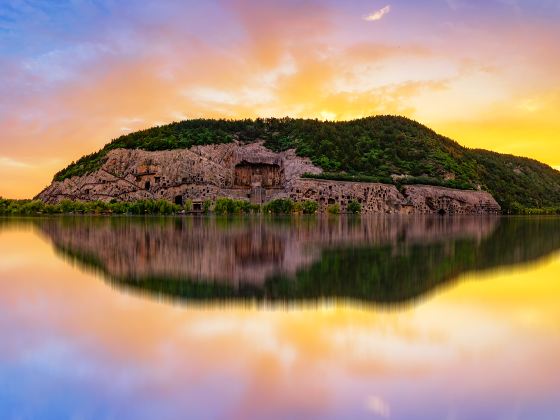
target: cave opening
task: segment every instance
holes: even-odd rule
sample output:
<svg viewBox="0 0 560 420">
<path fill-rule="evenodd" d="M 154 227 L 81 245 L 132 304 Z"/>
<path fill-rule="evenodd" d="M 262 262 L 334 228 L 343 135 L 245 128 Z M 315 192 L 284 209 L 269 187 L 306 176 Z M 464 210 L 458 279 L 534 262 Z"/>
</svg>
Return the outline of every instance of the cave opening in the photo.
<svg viewBox="0 0 560 420">
<path fill-rule="evenodd" d="M 261 186 L 265 188 L 275 188 L 282 187 L 282 170 L 278 164 L 254 163 L 243 161 L 235 166 L 234 177 L 234 186 L 239 187 L 244 187 Z"/>
</svg>

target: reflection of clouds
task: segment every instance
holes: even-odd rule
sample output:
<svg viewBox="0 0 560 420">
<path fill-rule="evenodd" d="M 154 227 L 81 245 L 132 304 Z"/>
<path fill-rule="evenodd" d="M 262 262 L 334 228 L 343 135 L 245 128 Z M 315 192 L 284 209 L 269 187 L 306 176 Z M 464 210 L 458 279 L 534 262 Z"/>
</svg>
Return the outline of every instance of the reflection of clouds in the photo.
<svg viewBox="0 0 560 420">
<path fill-rule="evenodd" d="M 113 413 L 141 418 L 173 418 L 186 411 L 198 417 L 222 417 L 237 414 L 237 418 L 276 416 L 308 418 L 338 413 L 356 418 L 368 416 L 410 418 L 419 413 L 434 414 L 426 418 L 442 418 L 452 408 L 462 418 L 502 418 L 511 408 L 510 402 L 522 395 L 527 405 L 554 408 L 559 384 L 557 355 L 560 348 L 559 330 L 539 327 L 538 322 L 558 322 L 560 308 L 553 303 L 559 291 L 560 260 L 556 258 L 510 274 L 492 273 L 473 277 L 417 306 L 383 311 L 336 302 L 317 307 L 264 308 L 252 305 L 175 306 L 159 301 L 124 294 L 92 276 L 81 272 L 56 259 L 50 248 L 36 236 L 11 231 L 0 238 L 0 254 L 23 255 L 26 263 L 0 273 L 0 366 L 11 365 L 9 376 L 3 369 L 0 384 L 17 381 L 19 391 L 10 395 L 17 405 L 28 407 L 36 392 L 65 408 L 72 403 L 56 397 L 70 391 L 79 403 L 110 407 Z M 530 314 L 531 323 L 518 318 L 521 312 Z M 27 375 L 21 376 L 22 371 L 35 373 L 33 383 Z"/>
<path fill-rule="evenodd" d="M 339 351 L 343 351 L 352 362 L 368 365 L 375 355 L 375 363 L 389 366 L 397 360 L 398 369 L 406 370 L 426 366 L 450 362 L 454 355 L 453 351 L 440 342 L 430 340 L 430 337 L 420 337 L 413 341 L 409 340 L 406 336 L 401 336 L 399 329 L 384 332 L 383 328 L 373 329 L 370 325 L 359 328 L 348 326 L 347 328 L 330 331 L 331 335 L 329 341 Z"/>
<path fill-rule="evenodd" d="M 390 418 L 390 412 L 391 412 L 389 404 L 382 399 L 382 398 L 378 396 L 373 395 L 366 398 L 366 408 L 373 413 L 380 417 L 386 418 Z"/>
<path fill-rule="evenodd" d="M 24 266 L 27 262 L 27 260 L 24 256 L 18 255 L 4 255 L 0 257 L 0 271 L 6 271 L 20 267 Z"/>
<path fill-rule="evenodd" d="M 279 360 L 283 366 L 288 367 L 297 358 L 297 351 L 293 346 L 289 345 L 279 336 L 278 331 L 277 322 L 274 318 L 262 317 L 251 319 L 224 319 L 223 317 L 204 319 L 199 319 L 185 327 L 188 337 L 198 340 L 225 337 L 235 337 L 235 339 L 251 342 L 256 353 L 269 353 Z"/>
<path fill-rule="evenodd" d="M 93 381 L 101 379 L 98 375 L 99 373 L 99 367 L 97 361 L 88 354 L 84 343 L 76 342 L 75 337 L 56 337 L 44 336 L 42 340 L 38 340 L 34 345 L 28 348 L 20 348 L 16 360 L 12 360 L 11 364 L 21 364 L 22 368 L 34 371 L 41 375 L 53 376 L 53 377 L 66 380 L 71 379 L 79 381 Z M 68 369 L 69 365 L 73 368 Z"/>
</svg>

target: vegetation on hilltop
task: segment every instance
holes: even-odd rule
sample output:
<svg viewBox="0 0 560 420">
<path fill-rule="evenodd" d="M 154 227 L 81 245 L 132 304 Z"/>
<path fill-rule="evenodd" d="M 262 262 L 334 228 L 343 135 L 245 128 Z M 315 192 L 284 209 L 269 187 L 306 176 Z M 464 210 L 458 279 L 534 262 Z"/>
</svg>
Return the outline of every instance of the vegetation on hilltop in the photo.
<svg viewBox="0 0 560 420">
<path fill-rule="evenodd" d="M 560 206 L 560 172 L 534 160 L 495 153 L 483 150 L 468 149 L 416 122 L 403 117 L 389 116 L 377 116 L 350 121 L 326 121 L 287 118 L 277 119 L 216 120 L 206 119 L 189 120 L 152 128 L 122 136 L 112 141 L 99 151 L 80 159 L 55 175 L 54 180 L 59 181 L 77 175 L 83 175 L 96 170 L 102 165 L 108 151 L 118 148 L 136 148 L 150 151 L 186 148 L 196 145 L 225 143 L 237 140 L 244 142 L 263 140 L 270 149 L 280 151 L 295 148 L 298 155 L 308 157 L 325 171 L 331 179 L 374 180 L 393 183 L 423 183 L 461 188 L 481 188 L 491 192 L 506 212 L 519 212 L 524 209 Z"/>
<path fill-rule="evenodd" d="M 560 208 L 560 172 L 542 163 L 532 159 L 502 154 L 480 149 L 467 150 L 467 154 L 473 155 L 478 164 L 478 173 L 483 184 L 505 210 L 515 214 L 531 214 L 536 213 L 538 208 L 543 210 L 553 207 Z"/>
</svg>

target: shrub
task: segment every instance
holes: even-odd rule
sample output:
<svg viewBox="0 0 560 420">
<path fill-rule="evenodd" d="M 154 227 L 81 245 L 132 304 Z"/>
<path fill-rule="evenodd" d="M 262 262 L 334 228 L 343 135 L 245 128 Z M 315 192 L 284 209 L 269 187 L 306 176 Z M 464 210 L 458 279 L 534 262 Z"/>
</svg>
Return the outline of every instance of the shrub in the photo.
<svg viewBox="0 0 560 420">
<path fill-rule="evenodd" d="M 21 213 L 27 215 L 31 214 L 42 213 L 43 208 L 43 204 L 42 202 L 38 200 L 33 200 L 35 201 L 30 201 L 26 203 L 21 206 Z"/>
<path fill-rule="evenodd" d="M 233 200 L 226 198 L 217 198 L 214 207 L 214 212 L 217 214 L 222 215 L 235 213 L 235 206 L 233 202 Z"/>
<path fill-rule="evenodd" d="M 248 213 L 252 211 L 252 207 L 251 203 L 245 200 L 238 200 L 227 198 L 217 198 L 214 208 L 215 213 L 220 215 L 231 214 Z"/>
<path fill-rule="evenodd" d="M 263 213 L 284 214 L 291 214 L 294 209 L 294 202 L 289 199 L 275 199 L 265 204 L 263 208 Z"/>
<path fill-rule="evenodd" d="M 251 203 L 249 201 L 243 200 L 238 200 L 239 204 L 239 209 L 240 207 L 241 212 L 246 213 L 251 213 L 253 208 Z"/>
<path fill-rule="evenodd" d="M 337 215 L 340 214 L 340 205 L 337 203 L 336 203 L 328 206 L 327 209 L 328 213 L 331 214 Z"/>
<path fill-rule="evenodd" d="M 318 208 L 318 204 L 316 201 L 306 200 L 301 203 L 301 206 L 304 214 L 314 214 L 317 212 Z"/>
<path fill-rule="evenodd" d="M 75 205 L 73 201 L 69 200 L 62 200 L 58 205 L 59 208 L 61 213 L 70 213 L 74 211 L 75 207 Z"/>
<path fill-rule="evenodd" d="M 358 201 L 354 200 L 353 200 L 349 202 L 347 206 L 347 210 L 348 212 L 356 214 L 361 213 L 362 208 L 360 203 Z"/>
<path fill-rule="evenodd" d="M 129 209 L 128 203 L 124 202 L 118 202 L 114 201 L 116 202 L 111 202 L 111 208 L 113 213 L 118 214 L 124 214 L 128 213 Z"/>
<path fill-rule="evenodd" d="M 261 212 L 261 205 L 257 204 L 251 204 L 251 211 L 256 214 Z"/>
</svg>

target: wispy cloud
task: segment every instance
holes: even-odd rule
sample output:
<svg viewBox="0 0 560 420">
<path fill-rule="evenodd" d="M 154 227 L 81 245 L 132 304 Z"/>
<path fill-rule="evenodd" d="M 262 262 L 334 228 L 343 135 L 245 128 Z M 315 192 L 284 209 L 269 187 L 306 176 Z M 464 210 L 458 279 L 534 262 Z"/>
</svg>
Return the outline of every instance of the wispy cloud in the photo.
<svg viewBox="0 0 560 420">
<path fill-rule="evenodd" d="M 391 11 L 391 7 L 392 6 L 388 5 L 364 17 L 364 20 L 369 21 L 376 21 L 380 20 L 387 14 Z"/>
<path fill-rule="evenodd" d="M 28 164 L 14 159 L 9 157 L 0 156 L 0 167 L 21 168 L 29 168 L 32 166 Z"/>
<path fill-rule="evenodd" d="M 184 1 L 148 1 L 134 7 L 130 1 L 98 0 L 77 1 L 1 0 L 0 25 L 0 196 L 29 197 L 50 181 L 53 172 L 124 133 L 187 117 L 240 118 L 263 116 L 351 119 L 376 114 L 397 114 L 412 117 L 472 147 L 490 147 L 495 150 L 510 152 L 514 141 L 524 145 L 514 151 L 560 166 L 560 149 L 554 147 L 558 130 L 557 113 L 560 97 L 558 82 L 558 25 L 527 22 L 526 32 L 516 30 L 517 21 L 509 9 L 495 4 L 514 0 L 493 0 L 492 14 L 481 23 L 476 17 L 477 2 L 466 0 L 439 0 L 421 11 L 413 8 L 400 11 L 392 0 L 370 1 L 370 10 L 355 2 L 296 1 L 246 0 L 202 2 Z M 399 14 L 392 31 L 373 32 L 389 12 Z M 222 24 L 220 31 L 210 31 L 202 23 L 215 18 Z M 460 10 L 456 13 L 447 8 L 446 2 Z M 58 165 L 43 160 L 57 157 Z M 2 38 L 6 24 L 11 33 Z M 548 4 L 558 0 L 539 0 Z M 453 24 L 440 25 L 442 19 Z M 522 5 L 530 0 L 515 0 Z"/>
</svg>

